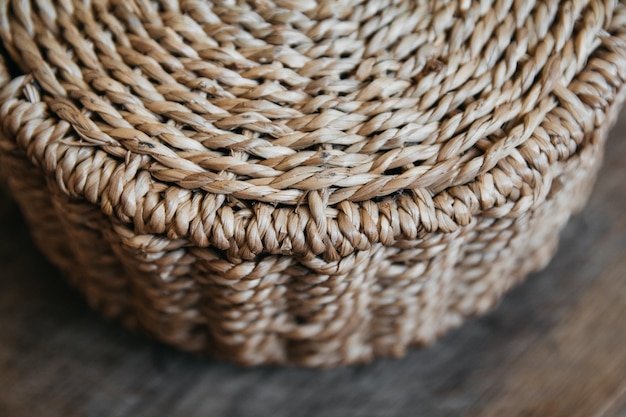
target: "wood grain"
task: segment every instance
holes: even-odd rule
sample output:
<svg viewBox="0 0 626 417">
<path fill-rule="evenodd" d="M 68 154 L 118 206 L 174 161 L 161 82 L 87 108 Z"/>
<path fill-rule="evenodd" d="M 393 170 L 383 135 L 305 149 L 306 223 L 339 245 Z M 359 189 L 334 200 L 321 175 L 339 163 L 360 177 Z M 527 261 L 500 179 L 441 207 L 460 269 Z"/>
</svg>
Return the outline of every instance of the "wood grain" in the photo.
<svg viewBox="0 0 626 417">
<path fill-rule="evenodd" d="M 243 369 L 227 364 L 194 358 L 124 331 L 115 323 L 106 322 L 95 315 L 34 248 L 16 207 L 0 195 L 0 417 L 45 417 L 264 416 L 490 416 L 609 417 L 626 416 L 626 139 L 626 112 L 613 131 L 598 184 L 587 208 L 572 220 L 563 234 L 560 251 L 549 267 L 509 294 L 497 310 L 458 329 L 430 348 L 412 351 L 404 360 L 380 360 L 370 365 L 327 371 L 273 368 Z"/>
</svg>

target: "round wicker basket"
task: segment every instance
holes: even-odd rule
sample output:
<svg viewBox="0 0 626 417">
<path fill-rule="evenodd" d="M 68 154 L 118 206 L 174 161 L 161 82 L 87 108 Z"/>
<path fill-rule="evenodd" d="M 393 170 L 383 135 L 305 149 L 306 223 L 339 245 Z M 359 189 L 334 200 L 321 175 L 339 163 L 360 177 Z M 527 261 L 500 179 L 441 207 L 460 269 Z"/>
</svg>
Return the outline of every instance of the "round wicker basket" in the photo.
<svg viewBox="0 0 626 417">
<path fill-rule="evenodd" d="M 330 366 L 368 361 L 377 356 L 402 356 L 409 345 L 428 343 L 469 316 L 485 312 L 518 280 L 549 262 L 561 228 L 587 197 L 602 155 L 604 139 L 626 92 L 626 7 L 617 1 L 427 0 L 218 0 L 0 0 L 0 31 L 4 60 L 0 77 L 0 153 L 3 178 L 31 226 L 38 245 L 98 310 L 174 346 L 246 364 L 281 363 L 309 366 Z"/>
</svg>

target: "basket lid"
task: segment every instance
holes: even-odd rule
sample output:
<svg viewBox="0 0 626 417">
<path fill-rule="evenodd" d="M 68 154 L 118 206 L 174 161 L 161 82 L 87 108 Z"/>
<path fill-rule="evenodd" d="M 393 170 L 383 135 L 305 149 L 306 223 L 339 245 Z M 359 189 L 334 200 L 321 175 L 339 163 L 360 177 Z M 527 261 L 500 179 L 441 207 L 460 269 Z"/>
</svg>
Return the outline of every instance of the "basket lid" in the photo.
<svg viewBox="0 0 626 417">
<path fill-rule="evenodd" d="M 64 191 L 102 204 L 103 208 L 149 231 L 189 236 L 191 219 L 201 217 L 203 233 L 196 238 L 205 243 L 215 218 L 262 202 L 274 222 L 285 207 L 289 216 L 304 205 L 320 230 L 332 234 L 324 218 L 344 213 L 359 230 L 372 229 L 380 241 L 380 227 L 366 224 L 387 216 L 394 235 L 415 236 L 414 229 L 451 231 L 468 222 L 477 211 L 502 203 L 527 206 L 548 192 L 537 185 L 537 178 L 547 173 L 545 138 L 532 137 L 556 109 L 566 107 L 574 115 L 581 99 L 568 87 L 581 72 L 612 29 L 615 1 L 401 1 L 384 0 L 324 1 L 263 0 L 206 2 L 193 0 L 28 0 L 0 2 L 0 34 L 8 55 L 25 75 L 3 90 L 2 103 L 11 120 L 5 120 L 5 131 L 15 134 L 28 129 L 29 152 L 46 170 L 55 172 Z M 589 111 L 574 121 L 586 130 L 593 121 Z M 537 150 L 521 151 L 531 138 Z"/>
</svg>

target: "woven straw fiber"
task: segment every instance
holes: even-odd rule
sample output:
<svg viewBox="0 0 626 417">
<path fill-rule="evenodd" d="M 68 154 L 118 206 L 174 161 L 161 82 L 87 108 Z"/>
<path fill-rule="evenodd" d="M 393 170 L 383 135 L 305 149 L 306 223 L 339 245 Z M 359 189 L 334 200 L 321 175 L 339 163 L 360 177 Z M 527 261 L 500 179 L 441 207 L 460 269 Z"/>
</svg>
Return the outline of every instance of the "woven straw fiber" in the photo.
<svg viewBox="0 0 626 417">
<path fill-rule="evenodd" d="M 513 284 L 549 261 L 564 223 L 586 200 L 601 160 L 604 139 L 626 92 L 626 7 L 617 1 L 497 0 L 347 0 L 343 1 L 249 0 L 0 0 L 0 29 L 6 65 L 0 76 L 1 164 L 4 180 L 25 214 L 38 245 L 100 311 L 176 347 L 246 364 L 283 363 L 310 366 L 330 366 L 368 361 L 377 356 L 402 356 L 410 345 L 428 343 L 468 317 L 488 311 Z"/>
</svg>

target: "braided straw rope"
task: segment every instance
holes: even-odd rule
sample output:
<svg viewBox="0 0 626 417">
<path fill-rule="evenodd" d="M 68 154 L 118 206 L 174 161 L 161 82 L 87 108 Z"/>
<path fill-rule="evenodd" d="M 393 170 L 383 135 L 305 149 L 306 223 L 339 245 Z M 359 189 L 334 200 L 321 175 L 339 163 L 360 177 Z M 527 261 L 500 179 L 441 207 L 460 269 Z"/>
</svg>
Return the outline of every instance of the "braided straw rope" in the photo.
<svg viewBox="0 0 626 417">
<path fill-rule="evenodd" d="M 613 0 L 413 0 L 217 0 L 0 0 L 0 30 L 7 67 L 0 71 L 0 149 L 3 177 L 27 217 L 38 245 L 100 311 L 178 347 L 247 364 L 274 363 L 327 366 L 366 361 L 377 355 L 403 355 L 408 345 L 428 343 L 467 317 L 487 311 L 516 281 L 547 263 L 556 245 L 558 231 L 586 199 L 600 163 L 604 139 L 626 92 L 626 8 Z"/>
</svg>

